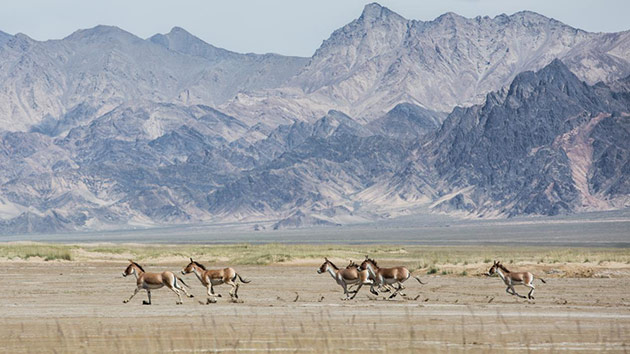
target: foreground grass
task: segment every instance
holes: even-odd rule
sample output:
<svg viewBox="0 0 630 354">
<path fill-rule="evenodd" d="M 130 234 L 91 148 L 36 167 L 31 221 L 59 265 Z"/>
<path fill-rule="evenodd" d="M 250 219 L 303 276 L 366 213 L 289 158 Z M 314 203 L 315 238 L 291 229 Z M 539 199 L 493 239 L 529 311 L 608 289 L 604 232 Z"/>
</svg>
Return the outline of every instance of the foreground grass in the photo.
<svg viewBox="0 0 630 354">
<path fill-rule="evenodd" d="M 323 353 L 376 352 L 415 353 L 420 352 L 477 353 L 536 352 L 551 353 L 561 351 L 597 352 L 602 351 L 622 352 L 626 345 L 629 332 L 626 319 L 582 319 L 568 318 L 562 321 L 548 321 L 543 315 L 529 316 L 527 322 L 518 317 L 501 315 L 479 316 L 474 312 L 465 316 L 427 316 L 421 307 L 413 307 L 392 315 L 386 312 L 372 315 L 370 311 L 342 311 L 329 311 L 323 308 L 317 312 L 291 309 L 287 312 L 268 316 L 255 311 L 246 314 L 241 310 L 234 310 L 234 314 L 220 316 L 209 314 L 207 310 L 194 315 L 153 318 L 135 318 L 128 320 L 109 319 L 89 320 L 74 319 L 0 320 L 3 350 L 13 353 L 48 352 L 53 347 L 55 352 L 122 353 L 153 352 L 157 353 L 172 352 L 196 353 L 219 352 L 318 352 Z"/>
<path fill-rule="evenodd" d="M 449 274 L 466 275 L 475 267 L 488 264 L 495 260 L 501 260 L 505 265 L 512 264 L 560 265 L 565 264 L 599 265 L 610 263 L 630 264 L 630 249 L 622 248 L 511 247 L 499 246 L 417 246 L 375 245 L 314 245 L 278 244 L 274 243 L 257 245 L 245 244 L 209 245 L 130 245 L 126 244 L 68 245 L 33 243 L 0 243 L 0 258 L 15 259 L 26 259 L 37 257 L 46 260 L 86 261 L 95 260 L 110 261 L 132 259 L 140 262 L 157 263 L 171 263 L 184 262 L 190 257 L 207 264 L 258 265 L 297 263 L 316 263 L 326 257 L 338 262 L 338 266 L 345 266 L 349 260 L 360 261 L 367 255 L 381 261 L 389 263 L 394 262 L 406 265 L 411 271 L 422 270 L 429 274 Z"/>
</svg>

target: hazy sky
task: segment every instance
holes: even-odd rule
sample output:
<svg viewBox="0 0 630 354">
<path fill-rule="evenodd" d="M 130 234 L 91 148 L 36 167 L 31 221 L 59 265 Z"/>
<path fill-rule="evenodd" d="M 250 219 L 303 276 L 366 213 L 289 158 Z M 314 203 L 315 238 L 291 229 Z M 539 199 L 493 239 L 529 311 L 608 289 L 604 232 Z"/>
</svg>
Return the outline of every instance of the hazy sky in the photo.
<svg viewBox="0 0 630 354">
<path fill-rule="evenodd" d="M 336 29 L 358 17 L 367 1 L 349 0 L 175 0 L 168 1 L 154 0 L 5 0 L 2 5 L 0 13 L 0 30 L 12 34 L 20 32 L 38 40 L 63 38 L 78 29 L 94 27 L 99 24 L 115 25 L 144 38 L 157 33 L 165 33 L 175 26 L 180 26 L 209 43 L 220 47 L 239 52 L 273 52 L 288 55 L 310 56 L 321 43 Z M 378 2 L 409 19 L 431 20 L 445 12 L 451 11 L 467 17 L 482 15 L 494 16 L 501 13 L 511 14 L 521 10 L 531 10 L 559 20 L 569 25 L 589 31 L 599 31 L 610 32 L 630 29 L 630 0 L 383 0 Z"/>
</svg>

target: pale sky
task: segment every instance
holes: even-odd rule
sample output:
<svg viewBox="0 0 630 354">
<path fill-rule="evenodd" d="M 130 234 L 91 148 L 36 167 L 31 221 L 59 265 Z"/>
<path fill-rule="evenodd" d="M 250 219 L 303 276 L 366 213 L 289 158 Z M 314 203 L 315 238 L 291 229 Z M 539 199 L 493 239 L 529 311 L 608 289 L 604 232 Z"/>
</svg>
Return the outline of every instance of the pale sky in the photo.
<svg viewBox="0 0 630 354">
<path fill-rule="evenodd" d="M 90 28 L 100 24 L 114 25 L 145 39 L 156 33 L 167 33 L 174 26 L 182 27 L 196 36 L 213 45 L 234 51 L 262 53 L 272 52 L 287 55 L 311 56 L 324 40 L 336 29 L 359 17 L 364 5 L 372 1 L 346 0 L 174 0 L 168 1 L 156 0 L 4 0 L 0 12 L 0 30 L 12 34 L 21 32 L 37 40 L 56 39 L 63 38 L 78 29 Z M 561 21 L 571 26 L 594 32 L 612 32 L 630 30 L 630 0 L 381 0 L 380 4 L 387 7 L 408 19 L 431 20 L 446 12 L 454 12 L 466 17 L 485 16 L 495 16 L 502 13 L 510 14 L 522 10 L 530 10 Z"/>
</svg>

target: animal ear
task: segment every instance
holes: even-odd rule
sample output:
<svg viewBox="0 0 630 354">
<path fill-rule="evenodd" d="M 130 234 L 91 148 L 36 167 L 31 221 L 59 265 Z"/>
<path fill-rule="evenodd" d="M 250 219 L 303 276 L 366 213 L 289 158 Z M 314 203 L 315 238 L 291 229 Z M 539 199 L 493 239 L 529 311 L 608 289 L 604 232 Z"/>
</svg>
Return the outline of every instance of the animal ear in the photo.
<svg viewBox="0 0 630 354">
<path fill-rule="evenodd" d="M 128 259 L 129 262 L 132 263 L 133 263 L 133 260 L 132 259 Z"/>
<path fill-rule="evenodd" d="M 369 257 L 367 254 L 365 257 L 366 260 L 370 258 Z"/>
<path fill-rule="evenodd" d="M 193 261 L 193 259 L 191 257 L 190 260 L 191 264 Z"/>
<path fill-rule="evenodd" d="M 325 257 L 325 261 L 329 261 L 327 257 Z"/>
</svg>

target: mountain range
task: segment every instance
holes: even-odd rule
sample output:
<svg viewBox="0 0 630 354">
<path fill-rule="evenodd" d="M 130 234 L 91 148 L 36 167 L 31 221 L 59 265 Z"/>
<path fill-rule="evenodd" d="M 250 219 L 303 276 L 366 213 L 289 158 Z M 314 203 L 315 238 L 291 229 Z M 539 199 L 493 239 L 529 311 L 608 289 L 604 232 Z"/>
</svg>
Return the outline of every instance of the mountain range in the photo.
<svg viewBox="0 0 630 354">
<path fill-rule="evenodd" d="M 57 232 L 187 223 L 250 222 L 273 229 L 318 225 L 340 225 L 418 213 L 444 213 L 465 217 L 510 217 L 522 215 L 555 215 L 585 211 L 618 209 L 630 206 L 630 33 L 589 33 L 532 12 L 468 19 L 449 12 L 432 21 L 408 20 L 378 4 L 368 4 L 358 19 L 332 33 L 309 59 L 271 54 L 242 54 L 211 46 L 180 28 L 144 40 L 116 27 L 102 26 L 78 31 L 63 39 L 40 42 L 23 35 L 0 35 L 0 230 L 5 233 Z"/>
</svg>

